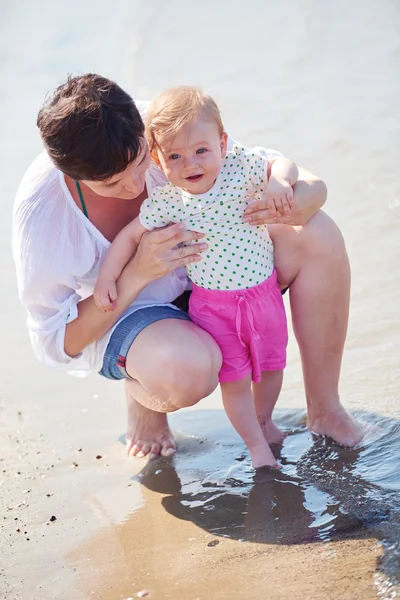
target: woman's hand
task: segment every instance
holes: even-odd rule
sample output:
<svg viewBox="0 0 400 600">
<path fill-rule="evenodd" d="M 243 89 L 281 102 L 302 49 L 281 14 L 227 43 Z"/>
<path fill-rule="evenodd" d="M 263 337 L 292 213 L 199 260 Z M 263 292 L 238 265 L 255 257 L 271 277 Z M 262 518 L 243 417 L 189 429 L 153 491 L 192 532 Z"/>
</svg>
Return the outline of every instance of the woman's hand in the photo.
<svg viewBox="0 0 400 600">
<path fill-rule="evenodd" d="M 136 253 L 124 270 L 132 268 L 134 277 L 141 279 L 145 284 L 162 277 L 166 275 L 178 267 L 201 260 L 201 252 L 207 249 L 207 245 L 203 243 L 198 243 L 191 245 L 184 245 L 177 247 L 179 244 L 186 243 L 202 238 L 205 234 L 186 230 L 183 223 L 178 223 L 162 228 L 153 230 L 143 235 L 138 246 Z"/>
<path fill-rule="evenodd" d="M 203 238 L 204 234 L 185 230 L 184 225 L 180 223 L 146 233 L 142 236 L 134 256 L 127 264 L 116 282 L 117 292 L 113 309 L 106 312 L 100 312 L 95 303 L 93 295 L 78 303 L 78 317 L 66 325 L 64 348 L 67 355 L 74 358 L 87 346 L 97 340 L 109 330 L 140 293 L 148 283 L 165 275 L 182 265 L 201 260 L 200 253 L 206 249 L 207 245 L 202 243 L 176 248 L 177 244 Z"/>
<path fill-rule="evenodd" d="M 322 207 L 326 200 L 327 194 L 327 189 L 325 184 L 322 180 L 303 169 L 299 168 L 299 179 L 293 187 L 294 194 L 293 199 L 293 208 L 290 215 L 285 215 L 284 210 L 280 210 L 278 214 L 272 215 L 268 207 L 268 203 L 266 199 L 257 200 L 246 208 L 243 220 L 251 225 L 272 224 L 284 224 L 294 226 L 298 226 L 305 225 L 310 218 Z"/>
</svg>

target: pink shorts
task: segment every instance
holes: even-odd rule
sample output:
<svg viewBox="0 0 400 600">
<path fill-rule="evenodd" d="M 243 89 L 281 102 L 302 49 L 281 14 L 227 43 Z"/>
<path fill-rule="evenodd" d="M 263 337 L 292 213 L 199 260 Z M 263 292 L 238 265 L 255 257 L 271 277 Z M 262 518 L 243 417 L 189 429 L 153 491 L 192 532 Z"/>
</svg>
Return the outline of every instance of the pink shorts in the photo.
<svg viewBox="0 0 400 600">
<path fill-rule="evenodd" d="M 223 363 L 219 375 L 220 382 L 238 381 L 251 373 L 253 382 L 259 382 L 263 371 L 284 369 L 286 365 L 286 349 L 288 338 L 286 315 L 280 288 L 277 283 L 277 277 L 275 269 L 270 278 L 257 286 L 243 290 L 210 290 L 194 285 L 189 304 L 189 315 L 194 322 L 213 336 L 222 351 Z"/>
</svg>

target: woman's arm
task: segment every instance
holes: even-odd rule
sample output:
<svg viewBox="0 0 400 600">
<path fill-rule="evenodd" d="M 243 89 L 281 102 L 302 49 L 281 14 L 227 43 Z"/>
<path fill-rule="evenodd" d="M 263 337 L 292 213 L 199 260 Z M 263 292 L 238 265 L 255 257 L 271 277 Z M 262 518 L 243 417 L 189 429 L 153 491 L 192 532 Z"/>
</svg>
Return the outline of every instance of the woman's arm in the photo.
<svg viewBox="0 0 400 600">
<path fill-rule="evenodd" d="M 245 215 L 244 219 L 252 225 L 267 224 L 275 224 L 280 223 L 295 226 L 300 226 L 305 224 L 325 203 L 327 196 L 327 188 L 324 182 L 319 178 L 303 168 L 299 167 L 299 178 L 294 187 L 294 208 L 289 216 L 285 216 L 279 215 L 272 218 L 269 213 L 266 200 L 261 200 L 253 202 L 245 211 Z"/>
<path fill-rule="evenodd" d="M 180 266 L 199 261 L 201 252 L 208 247 L 204 244 L 196 244 L 175 248 L 178 244 L 201 238 L 204 234 L 185 230 L 182 222 L 161 229 L 146 233 L 142 236 L 135 255 L 124 268 L 117 282 L 118 296 L 115 309 L 108 313 L 101 313 L 95 305 L 93 295 L 78 303 L 78 317 L 66 325 L 64 344 L 65 353 L 72 358 L 77 356 L 86 347 L 101 337 L 111 328 L 144 288 L 152 281 L 166 275 Z"/>
<path fill-rule="evenodd" d="M 66 325 L 64 344 L 64 350 L 67 355 L 73 358 L 80 354 L 86 347 L 101 337 L 113 326 L 148 283 L 135 272 L 135 266 L 132 260 L 125 268 L 117 282 L 117 290 L 118 296 L 116 301 L 114 310 L 109 312 L 100 312 L 95 303 L 93 295 L 78 303 L 77 307 L 78 311 L 78 317 Z"/>
</svg>

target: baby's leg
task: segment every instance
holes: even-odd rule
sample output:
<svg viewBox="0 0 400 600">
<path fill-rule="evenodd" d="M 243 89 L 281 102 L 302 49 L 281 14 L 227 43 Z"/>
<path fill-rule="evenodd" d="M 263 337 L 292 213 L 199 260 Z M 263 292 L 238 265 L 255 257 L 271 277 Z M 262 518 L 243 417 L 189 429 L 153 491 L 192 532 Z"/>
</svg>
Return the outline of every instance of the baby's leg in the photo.
<svg viewBox="0 0 400 600">
<path fill-rule="evenodd" d="M 223 401 L 226 412 L 232 424 L 247 446 L 249 450 L 254 469 L 263 466 L 278 466 L 276 461 L 266 440 L 257 418 L 257 415 L 251 390 L 251 378 L 250 375 L 239 381 L 221 383 L 221 388 Z"/>
<path fill-rule="evenodd" d="M 280 393 L 283 379 L 283 370 L 278 371 L 263 371 L 261 375 L 261 381 L 257 383 L 253 383 L 253 395 L 256 412 L 259 424 L 266 439 L 269 444 L 280 443 L 284 437 L 284 434 L 275 424 L 272 420 L 272 413 Z"/>
</svg>

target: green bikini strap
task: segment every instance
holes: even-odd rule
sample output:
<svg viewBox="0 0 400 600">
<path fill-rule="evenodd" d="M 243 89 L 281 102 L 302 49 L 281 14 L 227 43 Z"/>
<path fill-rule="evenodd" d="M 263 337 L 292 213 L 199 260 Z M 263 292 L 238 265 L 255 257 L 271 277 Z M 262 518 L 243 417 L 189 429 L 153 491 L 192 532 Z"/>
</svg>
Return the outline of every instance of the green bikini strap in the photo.
<svg viewBox="0 0 400 600">
<path fill-rule="evenodd" d="M 78 181 L 75 181 L 76 186 L 81 203 L 82 207 L 82 210 L 85 216 L 85 217 L 89 219 L 88 213 L 86 207 L 83 196 L 80 184 Z"/>
</svg>

